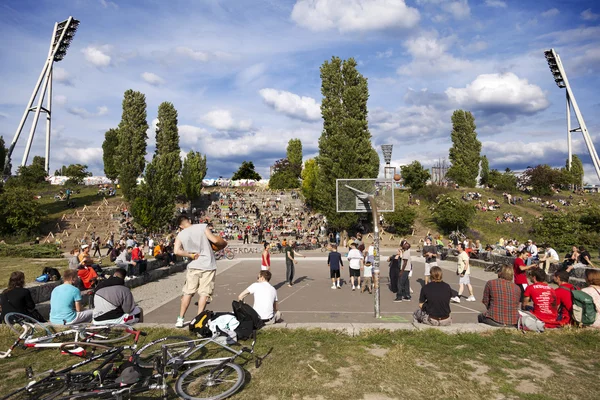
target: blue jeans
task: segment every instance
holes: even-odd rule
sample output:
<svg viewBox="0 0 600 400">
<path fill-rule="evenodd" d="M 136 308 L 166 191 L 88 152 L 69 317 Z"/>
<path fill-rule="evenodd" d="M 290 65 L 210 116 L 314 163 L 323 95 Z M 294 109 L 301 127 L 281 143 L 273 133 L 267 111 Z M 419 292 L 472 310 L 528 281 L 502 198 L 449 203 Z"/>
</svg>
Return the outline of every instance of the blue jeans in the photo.
<svg viewBox="0 0 600 400">
<path fill-rule="evenodd" d="M 397 294 L 396 299 L 401 299 L 410 298 L 410 288 L 409 273 L 410 271 L 405 270 L 400 272 L 400 274 L 398 286 L 398 290 Z"/>
</svg>

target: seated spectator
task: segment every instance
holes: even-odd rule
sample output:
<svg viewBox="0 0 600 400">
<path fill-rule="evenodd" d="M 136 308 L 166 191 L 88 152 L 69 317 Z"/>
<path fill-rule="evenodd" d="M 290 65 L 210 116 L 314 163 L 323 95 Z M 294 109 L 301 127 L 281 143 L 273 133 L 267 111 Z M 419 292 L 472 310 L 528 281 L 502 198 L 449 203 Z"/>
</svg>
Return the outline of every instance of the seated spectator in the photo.
<svg viewBox="0 0 600 400">
<path fill-rule="evenodd" d="M 78 257 L 81 266 L 85 266 L 90 267 L 94 269 L 96 273 L 100 273 L 103 271 L 102 270 L 99 265 L 94 263 L 92 258 L 89 254 L 90 249 L 89 245 L 85 244 L 81 246 L 81 251 Z"/>
<path fill-rule="evenodd" d="M 124 279 L 126 275 L 126 271 L 122 268 L 118 268 L 111 277 L 99 283 L 94 292 L 93 324 L 134 324 L 143 320 L 143 314 L 142 309 L 137 306 L 130 289 L 126 287 Z"/>
<path fill-rule="evenodd" d="M 7 287 L 0 296 L 1 318 L 0 323 L 4 323 L 4 319 L 7 314 L 13 312 L 27 315 L 41 322 L 45 322 L 45 320 L 37 310 L 29 290 L 24 288 L 25 280 L 25 276 L 23 272 L 19 271 L 13 271 L 10 276 Z"/>
<path fill-rule="evenodd" d="M 498 275 L 498 279 L 491 280 L 486 283 L 483 294 L 482 302 L 486 307 L 487 311 L 478 315 L 478 322 L 493 326 L 516 326 L 518 321 L 519 316 L 518 312 L 521 295 L 521 290 L 513 281 L 514 273 L 513 268 L 509 265 L 504 265 Z"/>
<path fill-rule="evenodd" d="M 524 294 L 523 309 L 527 311 L 532 311 L 533 315 L 545 323 L 546 328 L 555 328 L 561 325 L 557 322 L 558 310 L 558 304 L 555 291 L 546 282 L 546 274 L 541 268 L 536 268 L 531 271 L 532 284 L 527 287 Z M 530 305 L 533 301 L 533 306 Z"/>
<path fill-rule="evenodd" d="M 539 261 L 544 263 L 544 270 L 548 275 L 549 271 L 550 264 L 559 262 L 559 258 L 558 254 L 552 247 L 548 245 L 545 249 L 544 254 L 539 260 Z"/>
<path fill-rule="evenodd" d="M 593 264 L 590 259 L 591 258 L 590 253 L 586 250 L 584 246 L 580 246 L 579 249 L 579 255 L 578 262 L 586 267 L 590 267 L 595 268 Z"/>
<path fill-rule="evenodd" d="M 76 270 L 82 265 L 79 259 L 79 257 L 80 251 L 78 247 L 74 248 L 70 251 L 71 256 L 69 260 L 69 266 L 68 264 L 69 269 Z"/>
<path fill-rule="evenodd" d="M 142 249 L 139 245 L 136 245 L 133 249 L 131 253 L 131 261 L 134 262 L 137 267 L 139 275 L 142 275 L 146 273 L 147 264 L 147 260 L 145 260 L 144 253 Z"/>
<path fill-rule="evenodd" d="M 134 267 L 136 266 L 136 262 L 132 261 L 131 260 L 132 247 L 128 246 L 125 251 L 120 254 L 115 261 L 116 266 L 123 269 L 126 271 L 126 278 L 132 279 L 136 277 L 134 274 Z"/>
<path fill-rule="evenodd" d="M 521 250 L 517 252 L 517 256 L 514 261 L 513 267 L 514 275 L 514 283 L 520 287 L 521 291 L 521 302 L 523 299 L 524 293 L 528 285 L 527 275 L 527 271 L 533 268 L 537 268 L 537 265 L 526 265 L 525 260 L 528 254 L 526 250 Z"/>
<path fill-rule="evenodd" d="M 118 257 L 121 253 L 122 252 L 122 248 L 121 245 L 116 245 L 111 248 L 108 255 L 111 262 L 115 262 Z"/>
<path fill-rule="evenodd" d="M 281 319 L 281 314 L 278 310 L 278 301 L 276 289 L 269 283 L 272 276 L 271 271 L 263 270 L 259 272 L 257 283 L 256 282 L 251 285 L 238 296 L 238 300 L 241 301 L 250 294 L 254 294 L 254 302 L 253 307 L 265 324 L 273 324 L 279 322 Z"/>
<path fill-rule="evenodd" d="M 572 269 L 573 269 L 575 264 L 579 262 L 579 251 L 577 247 L 576 246 L 572 246 L 572 251 L 569 253 L 567 253 L 563 262 L 561 270 L 562 269 L 563 269 L 570 273 Z"/>
<path fill-rule="evenodd" d="M 79 290 L 75 285 L 77 281 L 77 271 L 71 270 L 66 270 L 63 274 L 63 284 L 54 288 L 51 294 L 50 305 L 50 319 L 51 323 L 61 325 L 65 324 L 68 325 L 84 323 L 92 321 L 93 310 L 82 310 L 81 302 L 82 298 Z"/>
<path fill-rule="evenodd" d="M 553 279 L 558 286 L 555 290 L 558 304 L 558 315 L 557 320 L 562 325 L 568 325 L 571 323 L 571 319 L 573 304 L 571 290 L 577 290 L 576 287 L 569 283 L 569 273 L 564 270 L 555 272 Z"/>
<path fill-rule="evenodd" d="M 436 265 L 430 268 L 430 277 L 431 281 L 422 288 L 419 299 L 419 309 L 414 312 L 413 317 L 416 322 L 436 326 L 446 326 L 452 324 L 450 305 L 450 300 L 452 296 L 452 291 L 450 286 L 442 280 L 443 276 L 442 269 Z"/>
<path fill-rule="evenodd" d="M 582 289 L 582 291 L 588 294 L 592 297 L 596 310 L 600 310 L 600 270 L 586 269 L 586 282 L 588 285 L 588 287 Z M 590 326 L 594 328 L 600 329 L 600 321 L 599 312 L 597 311 L 595 323 Z"/>
<path fill-rule="evenodd" d="M 89 289 L 93 287 L 97 284 L 98 280 L 98 275 L 94 269 L 90 266 L 83 265 L 78 268 L 76 272 L 80 280 L 81 286 L 83 289 Z"/>
</svg>

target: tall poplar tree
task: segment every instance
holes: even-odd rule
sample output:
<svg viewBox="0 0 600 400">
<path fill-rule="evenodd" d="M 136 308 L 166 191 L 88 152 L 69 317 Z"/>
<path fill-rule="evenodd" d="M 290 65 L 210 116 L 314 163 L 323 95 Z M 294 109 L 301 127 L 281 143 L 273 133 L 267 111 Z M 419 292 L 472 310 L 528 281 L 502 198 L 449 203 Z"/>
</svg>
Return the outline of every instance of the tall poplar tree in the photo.
<svg viewBox="0 0 600 400">
<path fill-rule="evenodd" d="M 300 178 L 301 173 L 302 169 L 302 145 L 301 140 L 296 138 L 297 139 L 290 139 L 288 143 L 287 150 L 287 158 L 289 162 L 291 170 L 295 178 Z"/>
<path fill-rule="evenodd" d="M 156 133 L 156 148 L 155 157 L 157 158 L 158 168 L 163 182 L 162 186 L 172 194 L 174 207 L 176 194 L 179 187 L 179 175 L 182 165 L 180 154 L 178 127 L 178 114 L 172 103 L 168 102 L 164 102 L 160 104 L 158 111 L 158 121 Z"/>
<path fill-rule="evenodd" d="M 316 159 L 319 171 L 315 193 L 315 207 L 327 217 L 329 226 L 340 229 L 348 229 L 357 223 L 358 215 L 354 213 L 336 213 L 336 179 L 345 178 L 376 178 L 379 170 L 379 157 L 372 145 L 367 119 L 367 102 L 369 97 L 367 81 L 356 69 L 357 63 L 353 58 L 342 60 L 337 57 L 332 57 L 331 61 L 325 61 L 320 70 L 322 83 L 321 90 L 323 97 L 321 108 L 324 124 L 322 134 L 319 140 L 319 153 Z"/>
<path fill-rule="evenodd" d="M 200 197 L 202 185 L 202 181 L 206 175 L 207 169 L 206 156 L 192 150 L 189 152 L 184 160 L 181 175 L 181 186 L 183 192 L 189 201 L 192 201 Z"/>
<path fill-rule="evenodd" d="M 118 129 L 109 129 L 105 134 L 105 139 L 102 145 L 103 153 L 103 158 L 104 170 L 106 177 L 112 181 L 114 181 L 118 178 L 119 170 L 116 160 L 118 144 Z"/>
<path fill-rule="evenodd" d="M 302 181 L 302 193 L 304 196 L 306 204 L 310 207 L 314 207 L 316 195 L 316 190 L 315 188 L 318 177 L 318 166 L 315 159 L 312 158 L 307 160 L 304 164 L 304 168 L 301 173 Z"/>
<path fill-rule="evenodd" d="M 116 156 L 116 160 L 118 171 L 119 183 L 126 199 L 130 201 L 134 200 L 137 182 L 137 178 L 143 173 L 145 165 L 146 144 L 148 124 L 147 125 L 146 101 L 145 94 L 128 89 L 124 94 L 122 118 L 118 128 L 118 142 Z"/>
<path fill-rule="evenodd" d="M 445 176 L 461 186 L 470 187 L 475 187 L 479 170 L 481 144 L 477 137 L 475 122 L 474 116 L 470 112 L 462 110 L 455 110 L 452 116 L 453 129 L 451 135 L 453 145 L 450 149 L 449 154 L 449 158 L 452 164 Z"/>
<path fill-rule="evenodd" d="M 482 186 L 487 187 L 489 184 L 489 176 L 490 172 L 489 167 L 489 162 L 486 155 L 481 156 L 481 172 L 479 184 Z"/>
<path fill-rule="evenodd" d="M 570 184 L 575 185 L 576 188 L 583 188 L 583 182 L 584 172 L 583 165 L 581 159 L 576 155 L 572 155 L 572 164 L 570 170 L 568 167 L 568 159 L 566 160 L 566 164 L 565 168 L 567 171 L 567 177 Z"/>
</svg>

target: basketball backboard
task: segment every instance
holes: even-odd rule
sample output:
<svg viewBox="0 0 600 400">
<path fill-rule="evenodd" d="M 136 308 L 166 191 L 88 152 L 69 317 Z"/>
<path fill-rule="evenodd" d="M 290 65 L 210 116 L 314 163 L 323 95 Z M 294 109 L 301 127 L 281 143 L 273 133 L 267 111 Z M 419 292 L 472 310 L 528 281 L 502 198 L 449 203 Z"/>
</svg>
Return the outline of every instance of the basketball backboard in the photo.
<svg viewBox="0 0 600 400">
<path fill-rule="evenodd" d="M 374 202 L 377 207 L 378 212 L 394 212 L 394 198 L 393 181 L 390 179 L 336 179 L 336 200 L 337 212 L 371 212 L 370 207 L 368 204 L 368 197 L 373 196 Z"/>
</svg>

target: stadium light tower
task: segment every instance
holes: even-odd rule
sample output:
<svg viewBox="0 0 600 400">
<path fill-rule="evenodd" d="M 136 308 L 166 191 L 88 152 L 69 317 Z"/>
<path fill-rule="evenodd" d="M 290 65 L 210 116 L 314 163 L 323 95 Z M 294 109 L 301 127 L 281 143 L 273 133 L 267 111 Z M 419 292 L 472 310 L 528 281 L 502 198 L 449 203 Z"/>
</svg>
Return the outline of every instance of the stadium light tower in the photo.
<svg viewBox="0 0 600 400">
<path fill-rule="evenodd" d="M 18 140 L 28 116 L 31 111 L 35 114 L 25 149 L 22 161 L 21 166 L 25 166 L 30 151 L 40 114 L 42 112 L 46 113 L 46 140 L 45 163 L 45 170 L 49 172 L 50 145 L 51 123 L 52 89 L 53 63 L 63 60 L 80 23 L 79 21 L 70 16 L 67 20 L 55 23 L 47 59 L 46 60 L 29 101 L 26 107 L 13 139 L 6 155 L 6 159 L 4 175 L 10 175 L 11 161 L 12 153 Z M 47 93 L 46 106 L 42 105 Z M 33 104 L 37 96 L 37 104 Z"/>
<path fill-rule="evenodd" d="M 568 137 L 568 166 L 570 171 L 572 162 L 572 132 L 582 132 L 583 137 L 587 147 L 598 177 L 600 180 L 600 160 L 588 131 L 586 125 L 571 88 L 565 71 L 559 56 L 553 48 L 544 52 L 548 65 L 556 83 L 559 88 L 566 88 L 567 131 Z M 575 113 L 579 127 L 571 130 L 571 106 Z"/>
<path fill-rule="evenodd" d="M 384 169 L 384 178 L 387 179 L 393 179 L 393 178 L 395 174 L 395 167 L 390 166 L 393 147 L 393 145 L 389 144 L 383 144 L 385 145 L 381 145 L 382 152 L 384 157 L 385 164 Z"/>
</svg>

